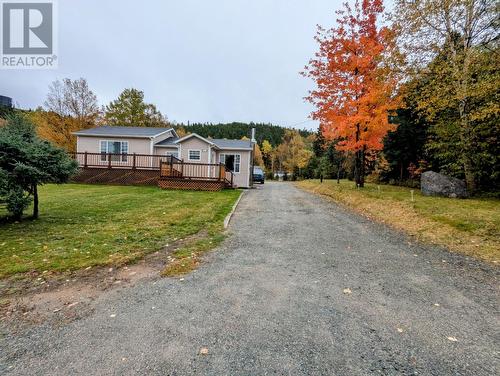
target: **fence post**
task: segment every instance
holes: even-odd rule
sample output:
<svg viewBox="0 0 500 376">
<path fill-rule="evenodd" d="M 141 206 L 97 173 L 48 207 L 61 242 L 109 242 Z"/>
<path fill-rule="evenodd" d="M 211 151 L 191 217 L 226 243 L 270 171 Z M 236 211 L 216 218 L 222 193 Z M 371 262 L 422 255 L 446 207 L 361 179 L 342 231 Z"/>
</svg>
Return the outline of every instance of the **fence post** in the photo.
<svg viewBox="0 0 500 376">
<path fill-rule="evenodd" d="M 181 163 L 181 176 L 182 178 L 184 171 L 183 173 L 184 167 L 184 161 L 182 158 Z"/>
<path fill-rule="evenodd" d="M 84 156 L 84 168 L 87 168 L 87 151 L 85 151 Z"/>
<path fill-rule="evenodd" d="M 171 154 L 170 159 L 170 176 L 173 176 L 173 157 Z"/>
<path fill-rule="evenodd" d="M 111 163 L 111 153 L 108 153 L 108 168 L 110 169 L 112 168 Z"/>
<path fill-rule="evenodd" d="M 133 162 L 132 169 L 134 169 L 135 171 L 136 167 L 136 153 L 133 153 Z"/>
</svg>

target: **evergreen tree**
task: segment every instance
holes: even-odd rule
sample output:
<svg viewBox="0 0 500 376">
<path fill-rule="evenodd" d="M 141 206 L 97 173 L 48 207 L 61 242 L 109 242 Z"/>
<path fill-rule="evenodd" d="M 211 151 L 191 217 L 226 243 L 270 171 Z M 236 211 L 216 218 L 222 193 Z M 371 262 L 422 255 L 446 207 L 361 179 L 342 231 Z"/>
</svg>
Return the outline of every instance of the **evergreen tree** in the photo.
<svg viewBox="0 0 500 376">
<path fill-rule="evenodd" d="M 387 175 L 380 177 L 384 180 L 393 179 L 401 182 L 409 178 L 410 173 L 409 168 L 413 166 L 419 167 L 421 163 L 425 160 L 424 149 L 427 139 L 427 134 L 428 124 L 412 109 L 408 107 L 406 108 L 397 110 L 397 114 L 392 120 L 393 123 L 398 124 L 398 129 L 388 133 L 384 140 L 384 145 L 383 154 L 389 165 Z"/>
<path fill-rule="evenodd" d="M 48 183 L 65 183 L 77 171 L 77 163 L 69 157 L 63 149 L 55 147 L 47 141 L 41 139 L 36 135 L 34 125 L 23 116 L 19 115 L 13 115 L 7 119 L 7 124 L 0 128 L 0 201 L 6 203 L 8 211 L 12 213 L 13 217 L 17 220 L 21 219 L 23 212 L 33 199 L 33 217 L 38 218 L 38 186 Z"/>
</svg>

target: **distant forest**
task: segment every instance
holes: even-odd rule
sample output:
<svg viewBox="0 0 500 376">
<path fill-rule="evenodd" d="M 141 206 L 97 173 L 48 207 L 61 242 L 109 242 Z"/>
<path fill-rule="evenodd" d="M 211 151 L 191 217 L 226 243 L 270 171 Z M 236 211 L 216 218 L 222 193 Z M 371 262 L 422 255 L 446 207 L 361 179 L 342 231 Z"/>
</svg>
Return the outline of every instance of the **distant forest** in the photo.
<svg viewBox="0 0 500 376">
<path fill-rule="evenodd" d="M 175 125 L 177 129 L 184 129 L 186 133 L 196 133 L 204 137 L 235 139 L 241 139 L 242 137 L 246 137 L 250 138 L 251 134 L 251 128 L 256 128 L 256 139 L 259 144 L 262 145 L 263 140 L 267 140 L 275 147 L 283 142 L 283 137 L 287 128 L 267 123 L 247 123 L 234 122 L 230 123 L 221 123 L 217 124 L 207 123 L 193 123 L 188 125 L 182 124 Z M 298 130 L 301 136 L 306 137 L 312 134 L 313 132 L 306 130 Z"/>
</svg>

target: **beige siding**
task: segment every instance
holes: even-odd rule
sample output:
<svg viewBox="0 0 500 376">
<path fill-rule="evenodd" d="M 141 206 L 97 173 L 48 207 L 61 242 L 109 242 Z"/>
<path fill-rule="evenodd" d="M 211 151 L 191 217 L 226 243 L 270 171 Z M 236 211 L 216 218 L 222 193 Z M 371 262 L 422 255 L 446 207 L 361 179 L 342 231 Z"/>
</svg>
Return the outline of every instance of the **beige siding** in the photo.
<svg viewBox="0 0 500 376">
<path fill-rule="evenodd" d="M 134 138 L 114 137 L 92 136 L 77 136 L 77 151 L 79 152 L 100 153 L 100 140 L 113 141 L 128 141 L 128 153 L 147 154 L 151 154 L 151 143 L 150 139 L 146 139 L 142 138 L 140 139 Z"/>
<path fill-rule="evenodd" d="M 176 146 L 171 146 L 173 147 L 154 147 L 154 154 L 159 155 L 165 155 L 167 152 L 176 151 L 179 149 Z"/>
<path fill-rule="evenodd" d="M 251 151 L 243 150 L 218 150 L 216 158 L 216 163 L 218 163 L 220 154 L 239 154 L 241 159 L 240 160 L 240 173 L 234 173 L 234 179 L 233 184 L 238 187 L 242 187 L 249 188 L 249 181 L 251 164 Z"/>
<path fill-rule="evenodd" d="M 209 149 L 209 144 L 201 140 L 196 137 L 192 137 L 182 142 L 181 143 L 181 151 L 180 158 L 187 162 L 209 163 L 208 153 Z M 189 155 L 189 150 L 201 150 L 201 160 L 197 161 L 190 161 L 188 157 Z M 216 163 L 213 160 L 212 163 Z"/>
</svg>

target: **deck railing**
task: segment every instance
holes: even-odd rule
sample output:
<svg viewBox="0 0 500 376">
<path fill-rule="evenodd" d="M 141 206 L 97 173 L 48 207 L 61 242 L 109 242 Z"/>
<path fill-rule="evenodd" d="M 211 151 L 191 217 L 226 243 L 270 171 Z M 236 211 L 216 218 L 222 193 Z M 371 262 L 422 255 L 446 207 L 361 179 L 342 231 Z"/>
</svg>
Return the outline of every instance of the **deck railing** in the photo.
<svg viewBox="0 0 500 376">
<path fill-rule="evenodd" d="M 213 164 L 189 162 L 185 162 L 173 156 L 161 155 L 137 154 L 99 153 L 80 152 L 75 152 L 70 154 L 78 163 L 81 168 L 97 168 L 120 169 L 131 169 L 158 170 L 161 177 L 173 178 L 196 179 L 223 181 L 233 186 L 234 176 L 233 172 L 227 169 L 224 164 Z"/>
<path fill-rule="evenodd" d="M 76 153 L 72 153 L 73 158 L 77 161 L 80 167 L 85 168 L 94 168 L 96 167 L 101 168 L 138 169 L 159 170 L 161 161 L 179 160 L 173 156 L 161 155 L 139 154 L 98 153 L 82 152 L 78 152 Z"/>
<path fill-rule="evenodd" d="M 180 178 L 189 179 L 198 179 L 209 180 L 224 181 L 232 186 L 233 184 L 234 176 L 232 171 L 227 170 L 225 165 L 221 163 L 217 164 L 200 163 L 192 162 L 185 162 L 176 158 L 168 161 L 161 161 L 160 177 Z"/>
</svg>

